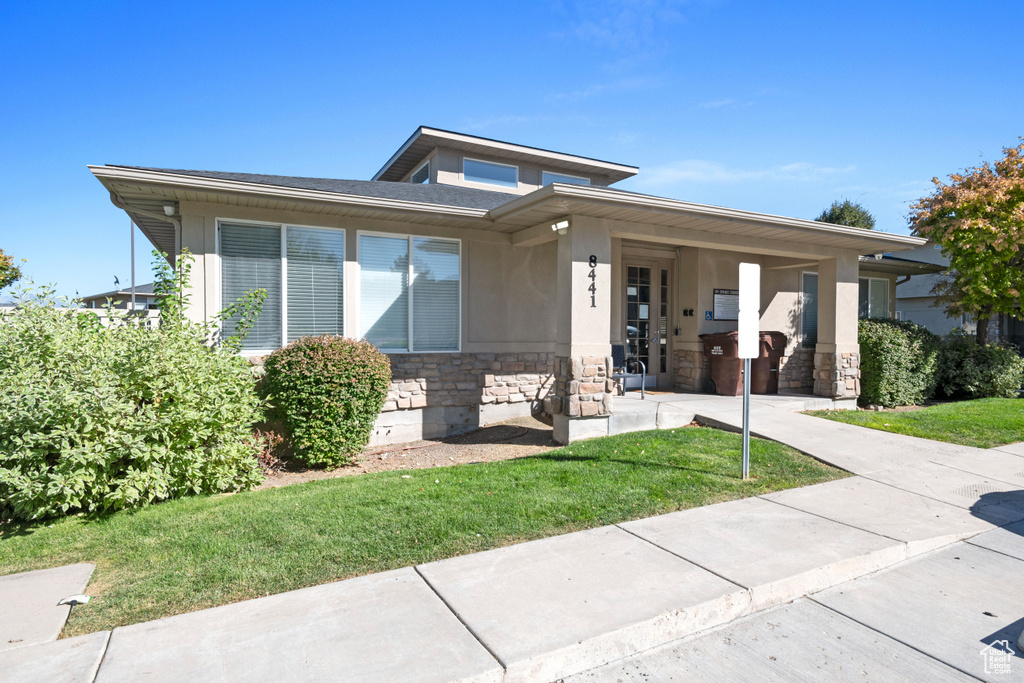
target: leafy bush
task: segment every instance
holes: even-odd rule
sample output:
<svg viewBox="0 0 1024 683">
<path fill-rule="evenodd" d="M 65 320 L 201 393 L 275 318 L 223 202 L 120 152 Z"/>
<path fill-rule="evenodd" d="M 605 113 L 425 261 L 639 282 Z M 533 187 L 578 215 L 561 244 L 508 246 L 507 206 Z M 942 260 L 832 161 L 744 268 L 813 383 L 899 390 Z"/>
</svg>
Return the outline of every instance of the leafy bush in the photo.
<svg viewBox="0 0 1024 683">
<path fill-rule="evenodd" d="M 916 404 L 933 395 L 935 384 L 935 375 L 940 345 L 940 338 L 923 327 L 911 322 L 886 319 L 859 320 L 859 339 L 861 359 L 861 389 L 860 402 L 889 407 Z"/>
<path fill-rule="evenodd" d="M 234 353 L 239 340 L 214 345 L 215 325 L 191 323 L 184 317 L 189 260 L 185 254 L 177 275 L 161 258 L 158 264 L 159 327 L 146 327 L 144 320 L 126 311 L 108 310 L 109 323 L 105 326 L 97 315 L 67 306 L 75 302 L 56 298 L 52 290 L 26 288 L 18 292 L 15 310 L 0 313 L 0 478 L 0 514 L 25 521 L 63 514 L 131 508 L 185 495 L 233 491 L 251 487 L 261 479 L 254 452 L 261 445 L 252 438 L 251 425 L 261 417 L 262 406 L 254 390 L 254 378 L 248 362 Z M 259 297 L 255 294 L 244 307 L 249 318 L 257 313 Z"/>
<path fill-rule="evenodd" d="M 274 407 L 274 414 L 287 428 L 295 457 L 311 466 L 334 467 L 351 463 L 368 442 L 372 428 L 387 395 L 391 375 L 388 357 L 367 342 L 325 335 L 317 337 L 303 337 L 271 354 L 265 361 L 265 376 L 262 383 L 264 395 Z"/>
<path fill-rule="evenodd" d="M 970 399 L 995 397 L 1014 398 L 1024 382 L 1024 361 L 1014 349 L 991 344 L 984 346 L 978 344 L 973 336 L 965 334 L 962 330 L 955 330 L 945 337 L 938 368 L 937 381 L 939 392 L 947 397 Z"/>
</svg>

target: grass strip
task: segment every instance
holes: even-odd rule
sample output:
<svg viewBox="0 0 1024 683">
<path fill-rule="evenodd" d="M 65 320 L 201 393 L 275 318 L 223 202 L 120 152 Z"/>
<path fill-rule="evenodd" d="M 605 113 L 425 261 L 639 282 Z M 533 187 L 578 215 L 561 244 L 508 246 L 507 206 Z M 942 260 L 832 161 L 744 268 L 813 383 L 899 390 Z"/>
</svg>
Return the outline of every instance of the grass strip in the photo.
<svg viewBox="0 0 1024 683">
<path fill-rule="evenodd" d="M 992 398 L 935 405 L 919 410 L 902 412 L 850 411 L 810 411 L 809 414 L 831 420 L 901 434 L 980 448 L 990 448 L 1011 443 L 1024 441 L 1024 400 Z"/>
<path fill-rule="evenodd" d="M 545 537 L 840 478 L 848 475 L 778 443 L 751 439 L 751 480 L 740 480 L 740 436 L 712 429 L 692 427 L 627 434 L 584 442 L 528 458 L 473 465 L 386 472 L 339 478 L 239 494 L 177 500 L 139 510 L 94 518 L 76 517 L 39 525 L 0 527 L 0 571 L 5 574 L 81 562 L 97 564 L 88 592 L 95 597 L 87 606 L 76 607 L 63 635 L 72 636 L 351 577 L 393 569 Z"/>
</svg>

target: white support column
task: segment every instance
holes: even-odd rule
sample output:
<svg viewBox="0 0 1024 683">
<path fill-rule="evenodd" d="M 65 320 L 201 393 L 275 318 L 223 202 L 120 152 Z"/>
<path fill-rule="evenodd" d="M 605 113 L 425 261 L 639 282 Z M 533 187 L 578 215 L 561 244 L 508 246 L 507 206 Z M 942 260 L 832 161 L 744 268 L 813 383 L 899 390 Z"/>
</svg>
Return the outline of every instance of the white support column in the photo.
<svg viewBox="0 0 1024 683">
<path fill-rule="evenodd" d="M 858 338 L 858 323 L 859 263 L 857 252 L 846 252 L 837 257 L 820 260 L 818 268 L 818 340 L 815 350 L 815 372 L 814 393 L 854 405 L 860 390 L 860 362 Z"/>
<path fill-rule="evenodd" d="M 573 215 L 565 233 L 558 236 L 557 291 L 556 397 L 552 402 L 555 440 L 562 443 L 608 434 L 608 417 L 611 412 L 611 365 L 609 336 L 612 298 L 617 294 L 611 290 L 613 262 L 610 230 L 603 220 Z"/>
</svg>

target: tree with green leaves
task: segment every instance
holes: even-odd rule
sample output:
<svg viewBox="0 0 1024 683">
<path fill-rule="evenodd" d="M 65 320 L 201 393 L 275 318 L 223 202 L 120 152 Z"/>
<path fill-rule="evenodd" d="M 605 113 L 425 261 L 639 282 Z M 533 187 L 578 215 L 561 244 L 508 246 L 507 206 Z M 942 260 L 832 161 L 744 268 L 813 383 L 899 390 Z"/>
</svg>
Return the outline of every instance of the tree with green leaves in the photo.
<svg viewBox="0 0 1024 683">
<path fill-rule="evenodd" d="M 817 221 L 872 230 L 875 225 L 875 219 L 871 213 L 860 204 L 844 198 L 842 201 L 836 200 L 815 219 Z"/>
<path fill-rule="evenodd" d="M 1024 288 L 1024 138 L 1020 145 L 1003 149 L 1004 157 L 993 164 L 986 162 L 950 176 L 948 185 L 933 177 L 934 192 L 911 206 L 910 219 L 914 234 L 929 239 L 940 246 L 950 263 L 947 275 L 936 287 L 937 305 L 944 307 L 948 315 L 972 314 L 977 321 L 977 342 L 985 346 L 989 340 L 989 319 L 1001 313 L 1016 314 L 1020 305 L 1020 293 Z"/>
<path fill-rule="evenodd" d="M 0 248 L 0 290 L 12 284 L 21 278 L 22 274 L 20 268 L 14 265 L 14 258 L 6 254 Z"/>
</svg>

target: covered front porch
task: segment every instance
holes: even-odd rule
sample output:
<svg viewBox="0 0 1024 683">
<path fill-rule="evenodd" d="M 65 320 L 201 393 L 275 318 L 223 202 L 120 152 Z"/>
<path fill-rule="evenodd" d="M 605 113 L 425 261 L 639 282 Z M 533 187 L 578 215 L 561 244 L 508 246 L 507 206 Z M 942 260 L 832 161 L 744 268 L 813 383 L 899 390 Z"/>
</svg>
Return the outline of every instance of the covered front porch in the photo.
<svg viewBox="0 0 1024 683">
<path fill-rule="evenodd" d="M 684 425 L 692 419 L 694 401 L 708 400 L 708 366 L 701 334 L 736 330 L 737 322 L 726 301 L 738 289 L 738 265 L 745 261 L 762 266 L 760 330 L 782 332 L 788 338 L 779 373 L 779 387 L 787 398 L 758 398 L 763 401 L 801 401 L 800 407 L 854 407 L 860 391 L 860 364 L 857 330 L 861 255 L 901 246 L 901 236 L 871 234 L 859 229 L 707 207 L 651 210 L 612 208 L 605 203 L 565 201 L 561 206 L 572 211 L 513 235 L 513 244 L 533 247 L 553 239 L 557 244 L 555 307 L 557 327 L 553 388 L 544 405 L 553 418 L 555 440 L 561 443 L 639 429 Z M 645 364 L 649 389 L 673 392 L 672 400 L 652 395 L 642 405 L 631 396 L 615 397 L 613 346 L 618 345 Z"/>
</svg>

